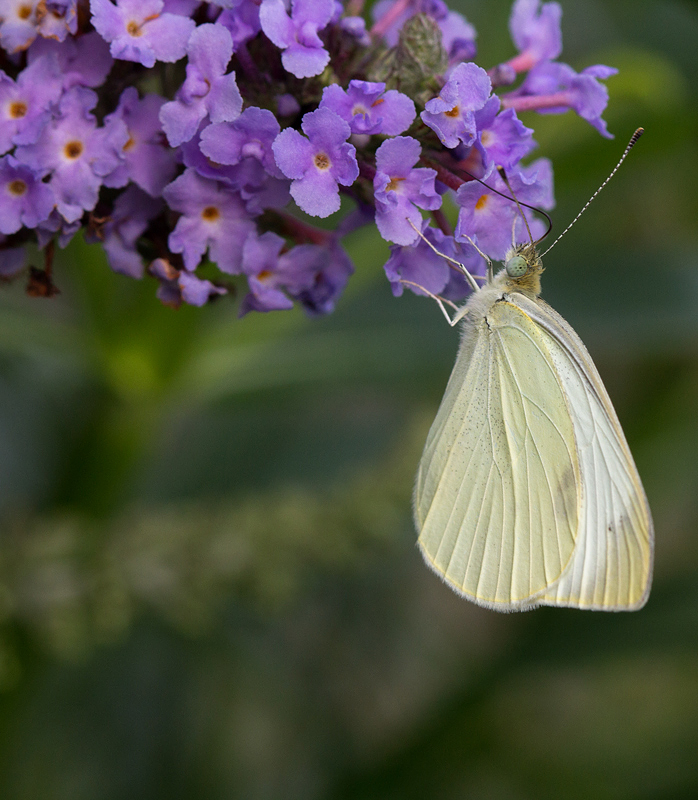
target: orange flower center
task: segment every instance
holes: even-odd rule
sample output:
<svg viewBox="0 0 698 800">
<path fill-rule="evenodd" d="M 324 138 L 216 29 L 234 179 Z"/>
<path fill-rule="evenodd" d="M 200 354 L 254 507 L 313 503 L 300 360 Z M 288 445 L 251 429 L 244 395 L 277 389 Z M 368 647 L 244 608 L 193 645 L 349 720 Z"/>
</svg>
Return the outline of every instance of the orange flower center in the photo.
<svg viewBox="0 0 698 800">
<path fill-rule="evenodd" d="M 25 116 L 27 112 L 27 106 L 25 102 L 19 101 L 14 101 L 10 106 L 9 110 L 11 118 L 15 119 L 19 119 Z"/>
<path fill-rule="evenodd" d="M 27 188 L 27 184 L 23 181 L 19 179 L 16 179 L 8 184 L 8 188 L 10 193 L 16 196 L 22 196 L 26 192 Z"/>
<path fill-rule="evenodd" d="M 74 160 L 78 158 L 82 153 L 84 148 L 82 142 L 78 141 L 71 141 L 66 144 L 64 148 L 64 152 L 67 158 Z"/>
<path fill-rule="evenodd" d="M 218 208 L 214 206 L 209 206 L 204 208 L 202 212 L 202 218 L 208 222 L 212 222 L 216 220 L 220 217 L 220 212 Z"/>
<path fill-rule="evenodd" d="M 319 170 L 325 170 L 329 168 L 331 163 L 329 157 L 324 153 L 317 153 L 314 158 L 314 162 L 316 166 Z"/>
</svg>

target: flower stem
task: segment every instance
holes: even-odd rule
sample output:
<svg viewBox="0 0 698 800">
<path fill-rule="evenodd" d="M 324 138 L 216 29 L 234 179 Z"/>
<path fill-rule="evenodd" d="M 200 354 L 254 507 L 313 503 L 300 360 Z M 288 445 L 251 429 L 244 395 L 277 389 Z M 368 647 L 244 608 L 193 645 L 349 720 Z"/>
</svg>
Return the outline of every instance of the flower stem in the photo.
<svg viewBox="0 0 698 800">
<path fill-rule="evenodd" d="M 512 108 L 518 111 L 523 111 L 545 109 L 564 107 L 568 109 L 571 105 L 571 97 L 569 92 L 558 92 L 549 95 L 527 96 L 519 96 L 503 95 L 501 98 L 503 108 Z"/>
</svg>

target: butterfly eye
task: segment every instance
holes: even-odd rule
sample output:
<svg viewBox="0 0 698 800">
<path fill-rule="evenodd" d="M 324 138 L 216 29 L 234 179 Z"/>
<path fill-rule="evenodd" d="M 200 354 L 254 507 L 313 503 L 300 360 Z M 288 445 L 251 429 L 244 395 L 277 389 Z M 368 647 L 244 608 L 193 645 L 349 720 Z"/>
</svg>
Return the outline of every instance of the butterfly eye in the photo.
<svg viewBox="0 0 698 800">
<path fill-rule="evenodd" d="M 506 262 L 505 267 L 508 276 L 514 278 L 522 277 L 527 272 L 528 268 L 526 260 L 520 255 L 515 255 Z"/>
</svg>

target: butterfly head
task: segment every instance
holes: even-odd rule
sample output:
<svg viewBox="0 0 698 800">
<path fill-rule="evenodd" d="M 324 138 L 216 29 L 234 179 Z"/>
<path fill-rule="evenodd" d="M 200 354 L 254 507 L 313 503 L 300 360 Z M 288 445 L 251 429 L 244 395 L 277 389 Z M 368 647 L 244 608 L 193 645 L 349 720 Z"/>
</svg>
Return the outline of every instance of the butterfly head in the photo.
<svg viewBox="0 0 698 800">
<path fill-rule="evenodd" d="M 510 291 L 519 291 L 528 295 L 538 296 L 541 290 L 540 277 L 543 270 L 542 261 L 534 244 L 529 243 L 515 245 L 508 251 L 504 264 L 504 269 L 501 273 Z"/>
</svg>

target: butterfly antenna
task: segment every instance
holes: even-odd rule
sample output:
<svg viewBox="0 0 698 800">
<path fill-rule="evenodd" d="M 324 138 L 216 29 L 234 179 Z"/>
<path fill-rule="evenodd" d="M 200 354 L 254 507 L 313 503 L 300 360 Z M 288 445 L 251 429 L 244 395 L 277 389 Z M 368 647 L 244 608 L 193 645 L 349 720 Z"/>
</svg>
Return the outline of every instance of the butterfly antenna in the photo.
<svg viewBox="0 0 698 800">
<path fill-rule="evenodd" d="M 473 180 L 479 183 L 492 192 L 508 200 L 512 200 L 517 204 L 520 212 L 522 207 L 527 208 L 545 217 L 548 223 L 548 227 L 544 235 L 532 244 L 536 244 L 548 236 L 553 226 L 552 220 L 548 213 L 542 209 L 518 200 L 514 195 L 513 191 L 506 178 L 502 173 L 503 169 L 499 166 L 500 174 L 511 192 L 512 196 L 507 195 L 491 186 L 462 167 L 453 164 L 450 169 L 461 172 L 469 176 Z M 527 228 L 528 228 L 528 223 L 521 213 Z"/>
<path fill-rule="evenodd" d="M 609 182 L 615 174 L 633 147 L 644 132 L 644 129 L 641 127 L 636 129 L 618 162 L 610 174 L 589 199 L 579 213 L 554 241 L 552 244 L 541 256 L 545 256 L 560 240 L 571 228 L 578 220 L 601 191 Z"/>
</svg>

